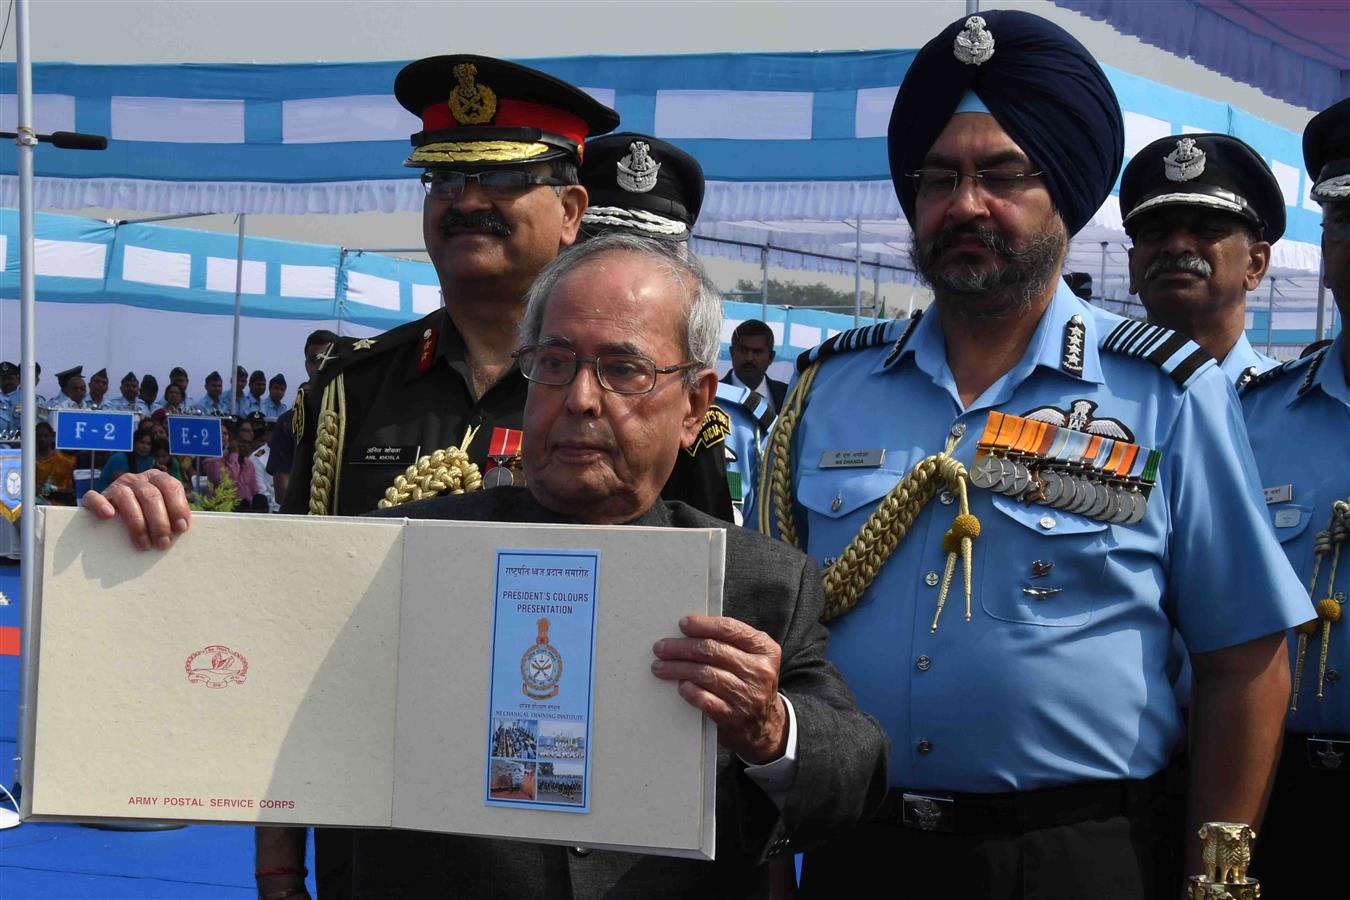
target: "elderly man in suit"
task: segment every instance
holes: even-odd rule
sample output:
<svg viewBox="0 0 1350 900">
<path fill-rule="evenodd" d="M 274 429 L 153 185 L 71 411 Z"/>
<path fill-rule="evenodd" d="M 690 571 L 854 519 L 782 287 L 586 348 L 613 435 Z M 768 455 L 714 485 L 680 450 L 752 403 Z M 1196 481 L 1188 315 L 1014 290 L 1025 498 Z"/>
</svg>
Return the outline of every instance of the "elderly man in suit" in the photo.
<svg viewBox="0 0 1350 900">
<path fill-rule="evenodd" d="M 682 637 L 655 640 L 651 671 L 718 725 L 717 861 L 711 862 L 393 830 L 358 832 L 353 846 L 352 890 L 357 897 L 767 897 L 767 860 L 827 836 L 871 814 L 885 790 L 886 743 L 878 723 L 859 711 L 838 672 L 826 661 L 820 572 L 805 555 L 755 533 L 732 527 L 727 534 L 724 616 L 687 616 L 678 623 Z M 714 369 L 721 322 L 719 296 L 696 259 L 649 238 L 614 233 L 569 250 L 542 272 L 528 295 L 515 357 L 530 384 L 524 415 L 524 486 L 435 498 L 384 511 L 388 515 L 441 519 L 720 528 L 726 523 L 659 495 L 678 454 L 695 441 L 718 380 Z M 88 502 L 102 518 L 121 514 L 137 542 L 170 538 L 170 521 L 188 516 L 178 488 L 153 475 Z"/>
</svg>

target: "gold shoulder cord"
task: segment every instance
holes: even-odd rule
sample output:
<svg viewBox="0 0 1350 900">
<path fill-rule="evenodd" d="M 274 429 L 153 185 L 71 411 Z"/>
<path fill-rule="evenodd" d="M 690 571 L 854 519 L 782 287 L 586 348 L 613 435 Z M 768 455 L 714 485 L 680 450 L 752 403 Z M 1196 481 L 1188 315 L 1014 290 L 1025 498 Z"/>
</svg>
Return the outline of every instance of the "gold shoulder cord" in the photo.
<svg viewBox="0 0 1350 900">
<path fill-rule="evenodd" d="M 345 439 L 346 419 L 344 385 L 344 374 L 338 374 L 325 389 L 321 399 L 318 418 L 310 488 L 309 515 L 328 515 L 338 493 L 342 447 Z"/>
<path fill-rule="evenodd" d="M 964 465 L 951 456 L 958 440 L 951 438 L 943 451 L 920 460 L 887 494 L 836 561 L 825 569 L 823 580 L 825 599 L 822 621 L 830 621 L 850 611 L 856 605 L 929 500 L 944 483 L 959 498 L 959 511 L 941 544 L 948 558 L 931 630 L 935 632 L 954 576 L 958 555 L 963 564 L 967 622 L 971 620 L 971 568 L 973 540 L 979 536 L 980 522 L 969 512 L 967 489 L 968 474 Z M 770 535 L 770 509 L 781 540 L 799 549 L 792 512 L 790 445 L 793 434 L 820 363 L 816 362 L 803 373 L 784 403 L 784 409 L 774 427 L 767 454 L 772 457 L 769 465 L 762 466 L 757 491 L 763 501 L 758 505 L 759 530 Z"/>
<path fill-rule="evenodd" d="M 482 478 L 478 466 L 469 460 L 467 451 L 478 429 L 470 426 L 460 445 L 444 448 L 422 457 L 398 476 L 378 504 L 378 508 L 385 509 L 416 500 L 432 497 L 442 493 L 460 494 L 477 490 L 482 487 Z"/>
<path fill-rule="evenodd" d="M 1317 699 L 1323 700 L 1332 625 L 1341 619 L 1342 608 L 1334 593 L 1341 549 L 1350 539 L 1350 498 L 1335 501 L 1326 529 L 1317 534 L 1314 543 L 1314 563 L 1309 586 L 1309 598 L 1316 600 L 1318 575 L 1323 559 L 1331 555 L 1330 571 L 1324 598 L 1316 601 L 1317 617 L 1298 626 L 1295 630 L 1298 636 L 1297 651 L 1290 714 L 1297 712 L 1308 640 L 1313 635 L 1321 632 L 1320 660 Z"/>
</svg>

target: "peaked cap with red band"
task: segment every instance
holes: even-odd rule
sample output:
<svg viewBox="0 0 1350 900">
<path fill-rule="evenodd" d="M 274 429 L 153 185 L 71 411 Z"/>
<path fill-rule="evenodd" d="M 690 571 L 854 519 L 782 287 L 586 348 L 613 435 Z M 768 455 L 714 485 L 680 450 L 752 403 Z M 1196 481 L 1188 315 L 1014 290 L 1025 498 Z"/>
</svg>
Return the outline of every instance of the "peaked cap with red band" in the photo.
<svg viewBox="0 0 1350 900">
<path fill-rule="evenodd" d="M 612 131 L 618 125 L 619 115 L 574 86 L 542 72 L 498 59 L 469 55 L 429 57 L 407 65 L 396 78 L 394 92 L 401 106 L 422 118 L 423 130 L 410 137 L 414 150 L 404 163 L 409 167 L 432 167 L 457 164 L 481 166 L 518 164 L 567 157 L 579 164 L 587 137 Z"/>
</svg>

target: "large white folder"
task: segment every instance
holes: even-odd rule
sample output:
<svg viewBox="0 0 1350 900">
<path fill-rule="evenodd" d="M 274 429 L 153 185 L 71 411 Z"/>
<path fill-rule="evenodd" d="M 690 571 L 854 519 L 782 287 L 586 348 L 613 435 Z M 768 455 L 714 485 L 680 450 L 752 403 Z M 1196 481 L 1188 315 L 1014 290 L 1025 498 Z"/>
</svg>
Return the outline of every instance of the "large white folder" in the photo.
<svg viewBox="0 0 1350 900">
<path fill-rule="evenodd" d="M 45 507 L 38 524 L 42 561 L 35 601 L 35 653 L 27 665 L 29 724 L 23 749 L 23 817 L 35 820 L 240 822 L 407 828 L 705 858 L 714 856 L 715 728 L 650 671 L 653 641 L 675 634 L 682 614 L 721 612 L 725 534 L 719 530 L 521 525 L 406 520 L 198 514 L 169 552 L 135 551 L 121 528 L 78 510 Z M 495 559 L 500 548 L 599 550 L 600 566 L 596 620 L 589 813 L 579 814 L 486 805 L 484 795 Z"/>
</svg>

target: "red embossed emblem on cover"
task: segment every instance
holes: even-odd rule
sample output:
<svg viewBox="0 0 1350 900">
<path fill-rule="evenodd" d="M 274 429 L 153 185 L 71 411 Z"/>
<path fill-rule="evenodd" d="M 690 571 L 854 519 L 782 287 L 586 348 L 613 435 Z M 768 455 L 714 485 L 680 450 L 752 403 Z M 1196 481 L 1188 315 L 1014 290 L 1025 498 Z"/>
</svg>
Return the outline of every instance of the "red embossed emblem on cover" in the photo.
<svg viewBox="0 0 1350 900">
<path fill-rule="evenodd" d="M 196 684 L 200 683 L 211 689 L 222 689 L 231 684 L 241 684 L 245 681 L 249 666 L 247 659 L 241 654 L 222 645 L 210 645 L 189 655 L 186 660 L 184 668 L 190 683 Z"/>
</svg>

